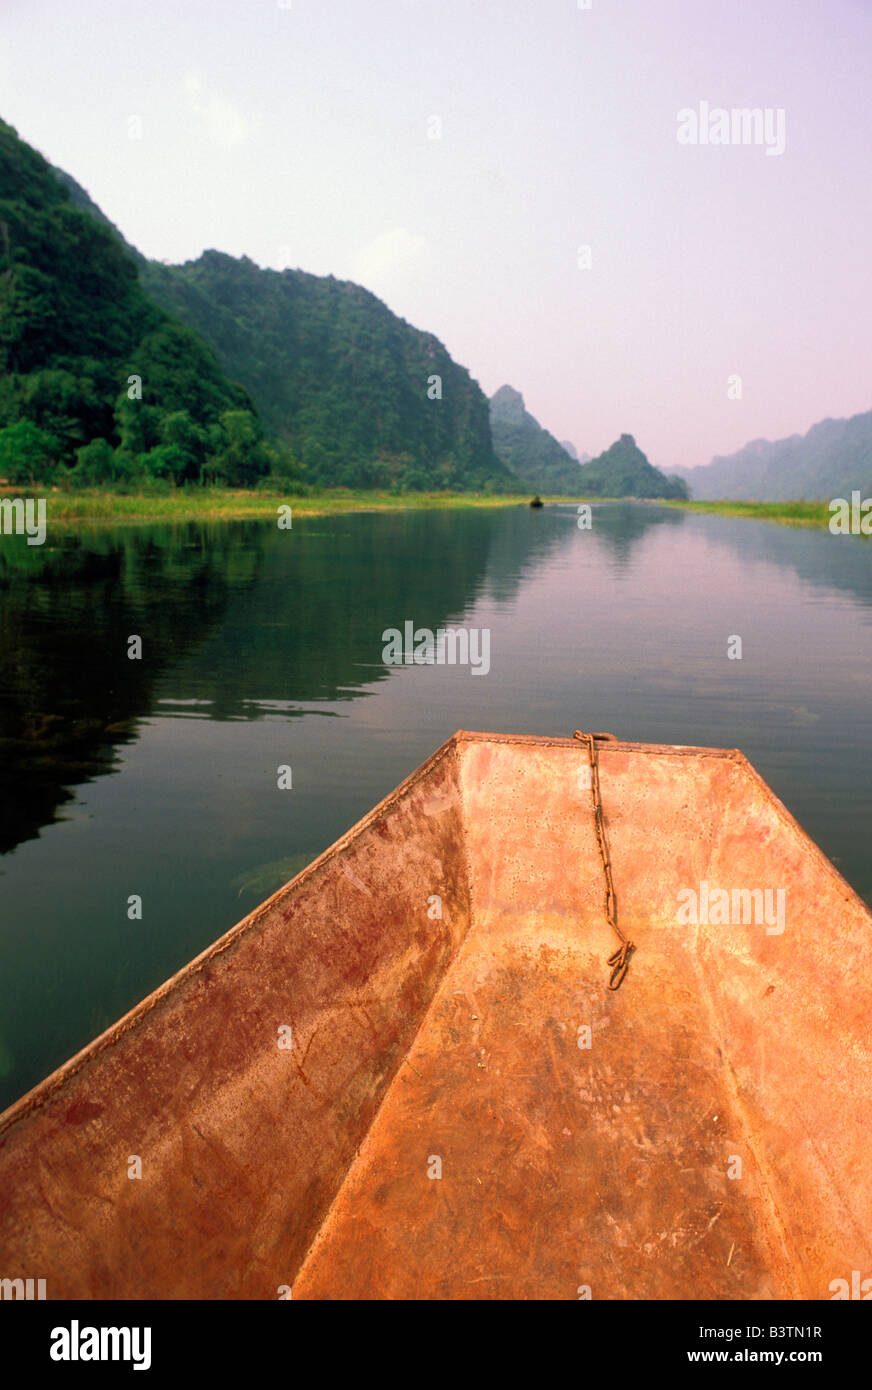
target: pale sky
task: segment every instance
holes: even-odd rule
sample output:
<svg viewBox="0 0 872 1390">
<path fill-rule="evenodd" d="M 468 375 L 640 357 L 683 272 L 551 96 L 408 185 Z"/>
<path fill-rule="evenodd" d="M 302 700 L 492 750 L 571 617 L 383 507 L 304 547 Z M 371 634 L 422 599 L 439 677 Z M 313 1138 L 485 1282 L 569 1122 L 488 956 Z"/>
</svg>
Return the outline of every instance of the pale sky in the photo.
<svg viewBox="0 0 872 1390">
<path fill-rule="evenodd" d="M 658 467 L 694 466 L 756 438 L 803 432 L 819 419 L 872 409 L 869 336 L 872 319 L 872 0 L 594 0 L 587 10 L 572 0 L 268 0 L 0 0 L 0 113 L 26 140 L 75 177 L 132 242 L 149 256 L 179 262 L 212 247 L 274 267 L 288 266 L 360 281 L 415 326 L 435 333 L 489 395 L 505 382 L 522 391 L 527 408 L 557 437 L 595 454 L 629 431 Z M 679 144 L 679 110 L 756 107 L 784 113 L 785 151 L 770 155 L 764 144 Z M 742 399 L 728 399 L 728 377 L 740 375 Z M 590 269 L 579 268 L 580 246 L 590 246 Z"/>
</svg>

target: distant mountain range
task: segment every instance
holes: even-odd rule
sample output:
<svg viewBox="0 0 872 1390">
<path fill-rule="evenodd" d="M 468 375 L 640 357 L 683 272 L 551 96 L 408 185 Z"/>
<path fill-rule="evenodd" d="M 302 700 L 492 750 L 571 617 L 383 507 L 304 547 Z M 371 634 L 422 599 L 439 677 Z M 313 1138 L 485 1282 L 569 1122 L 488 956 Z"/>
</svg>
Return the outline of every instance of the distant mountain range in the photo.
<svg viewBox="0 0 872 1390">
<path fill-rule="evenodd" d="M 561 444 L 526 411 L 521 393 L 505 384 L 492 397 L 490 403 L 491 431 L 497 453 L 506 466 L 545 495 L 656 498 L 668 499 L 687 497 L 687 487 L 680 478 L 667 476 L 650 463 L 631 435 L 623 434 L 610 448 L 593 460 L 586 453 L 580 462 L 574 445 L 567 441 Z"/>
<path fill-rule="evenodd" d="M 581 470 L 572 445 L 572 454 L 563 446 L 526 411 L 522 394 L 508 385 L 504 385 L 490 398 L 490 426 L 495 450 L 502 463 L 519 478 L 523 479 L 539 492 L 554 495 L 579 495 L 582 491 Z"/>
<path fill-rule="evenodd" d="M 592 455 L 585 452 L 580 455 L 572 441 L 560 441 L 560 445 L 569 456 L 582 465 L 591 459 Z"/>
<path fill-rule="evenodd" d="M 730 499 L 767 501 L 796 500 L 824 500 L 849 496 L 852 489 L 860 489 L 866 495 L 872 493 L 872 411 L 842 419 L 827 419 L 815 425 L 804 435 L 795 435 L 774 442 L 762 439 L 754 440 L 732 455 L 715 457 L 707 466 L 677 470 L 686 481 L 693 497 L 703 500 Z"/>
</svg>

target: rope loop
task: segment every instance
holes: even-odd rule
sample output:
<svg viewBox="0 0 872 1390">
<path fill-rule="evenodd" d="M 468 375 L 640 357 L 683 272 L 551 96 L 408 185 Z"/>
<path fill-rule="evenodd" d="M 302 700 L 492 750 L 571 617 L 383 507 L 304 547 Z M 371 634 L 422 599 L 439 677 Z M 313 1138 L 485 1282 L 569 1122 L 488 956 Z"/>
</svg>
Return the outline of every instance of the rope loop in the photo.
<svg viewBox="0 0 872 1390">
<path fill-rule="evenodd" d="M 629 967 L 629 954 L 636 949 L 632 942 L 625 940 L 622 945 L 608 959 L 607 964 L 613 967 L 608 988 L 613 991 L 619 988 L 625 977 Z"/>
</svg>

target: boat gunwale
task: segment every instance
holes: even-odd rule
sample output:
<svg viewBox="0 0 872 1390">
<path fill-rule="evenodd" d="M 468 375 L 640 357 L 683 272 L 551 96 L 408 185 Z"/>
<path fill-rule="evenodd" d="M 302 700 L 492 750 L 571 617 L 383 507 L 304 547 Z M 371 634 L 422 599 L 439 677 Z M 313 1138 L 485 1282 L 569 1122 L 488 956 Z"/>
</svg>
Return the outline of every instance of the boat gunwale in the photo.
<svg viewBox="0 0 872 1390">
<path fill-rule="evenodd" d="M 4 1142 L 11 1128 L 48 1102 L 66 1082 L 73 1079 L 88 1063 L 117 1041 L 177 989 L 202 971 L 208 963 L 229 949 L 271 912 L 281 899 L 299 887 L 319 868 L 342 851 L 362 832 L 381 817 L 451 752 L 456 743 L 453 735 L 364 816 L 291 879 L 169 977 L 101 1033 L 0 1114 L 0 1147 Z"/>
<path fill-rule="evenodd" d="M 480 743 L 579 748 L 579 741 L 573 737 L 505 734 L 459 729 L 436 748 L 432 754 L 307 866 L 137 1003 L 110 1026 L 0 1113 L 0 1147 L 4 1144 L 13 1128 L 47 1104 L 96 1057 L 117 1042 L 160 1004 L 203 970 L 206 965 L 233 947 L 240 938 L 259 925 L 282 900 L 298 890 L 323 865 L 340 854 L 369 827 L 376 823 L 462 743 Z M 646 755 L 697 758 L 715 758 L 731 761 L 745 770 L 779 816 L 812 852 L 816 861 L 844 887 L 847 901 L 854 899 L 872 923 L 872 911 L 787 808 L 740 749 L 645 743 L 616 739 L 600 745 L 600 753 L 633 752 Z M 461 787 L 461 818 L 465 825 Z"/>
</svg>

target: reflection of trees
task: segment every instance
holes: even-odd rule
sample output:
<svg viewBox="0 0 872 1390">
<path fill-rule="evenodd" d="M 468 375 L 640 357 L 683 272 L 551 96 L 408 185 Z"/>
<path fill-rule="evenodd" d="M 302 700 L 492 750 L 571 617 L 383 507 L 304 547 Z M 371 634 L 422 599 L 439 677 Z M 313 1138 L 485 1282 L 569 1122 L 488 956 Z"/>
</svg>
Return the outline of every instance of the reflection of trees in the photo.
<svg viewBox="0 0 872 1390">
<path fill-rule="evenodd" d="M 69 535 L 53 548 L 28 548 L 8 539 L 0 551 L 0 852 L 6 853 L 54 819 L 58 807 L 71 798 L 70 788 L 112 768 L 116 748 L 134 736 L 136 719 L 149 711 L 155 680 L 185 650 L 200 641 L 223 611 L 232 578 L 242 572 L 253 576 L 253 556 L 240 553 L 218 529 L 191 526 L 102 532 L 86 539 Z M 144 653 L 142 661 L 127 660 L 127 638 L 132 634 L 143 636 Z"/>
<path fill-rule="evenodd" d="M 541 510 L 531 510 L 527 502 L 520 507 L 502 510 L 491 518 L 490 535 L 490 552 L 488 561 L 486 589 L 498 601 L 506 602 L 514 598 L 527 574 L 555 549 L 572 542 L 573 526 L 568 519 L 566 508 L 546 507 Z M 573 520 L 577 516 L 573 509 L 571 516 Z"/>
<path fill-rule="evenodd" d="M 432 510 L 311 519 L 289 533 L 261 527 L 262 564 L 257 584 L 236 595 L 219 633 L 190 654 L 163 684 L 167 695 L 213 701 L 213 718 L 248 717 L 257 714 L 257 702 L 335 700 L 354 697 L 361 687 L 387 677 L 381 662 L 384 629 L 403 626 L 405 619 L 433 630 L 451 620 L 458 622 L 485 588 L 502 599 L 515 593 L 528 566 L 569 535 L 565 526 L 540 527 L 527 507 L 488 511 L 474 509 Z"/>
<path fill-rule="evenodd" d="M 429 629 L 459 621 L 484 591 L 501 602 L 513 598 L 531 567 L 575 537 L 575 508 L 427 510 L 300 519 L 291 532 L 261 521 L 107 529 L 64 538 L 53 547 L 28 547 L 11 537 L 0 548 L 0 853 L 37 834 L 72 794 L 69 789 L 113 768 L 117 748 L 135 736 L 136 724 L 159 700 L 204 702 L 212 719 L 259 717 L 265 705 L 349 699 L 388 674 L 381 663 L 382 632 L 409 619 Z M 675 519 L 665 508 L 596 506 L 594 532 L 621 556 L 649 526 Z M 143 638 L 143 661 L 127 660 L 127 639 L 134 632 Z"/>
<path fill-rule="evenodd" d="M 148 714 L 161 696 L 209 702 L 211 718 L 256 717 L 260 701 L 309 701 L 345 699 L 383 675 L 381 631 L 408 618 L 433 629 L 466 610 L 484 583 L 495 515 L 472 511 L 416 512 L 308 519 L 287 532 L 260 522 L 120 528 L 66 536 L 54 547 L 28 547 L 11 537 L 0 548 L 0 853 L 36 835 L 72 795 L 70 788 L 114 768 L 116 749 L 135 736 L 136 720 Z M 143 661 L 128 661 L 127 640 L 132 633 L 143 638 Z M 525 538 L 520 530 L 514 544 L 522 552 Z"/>
</svg>

